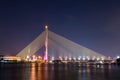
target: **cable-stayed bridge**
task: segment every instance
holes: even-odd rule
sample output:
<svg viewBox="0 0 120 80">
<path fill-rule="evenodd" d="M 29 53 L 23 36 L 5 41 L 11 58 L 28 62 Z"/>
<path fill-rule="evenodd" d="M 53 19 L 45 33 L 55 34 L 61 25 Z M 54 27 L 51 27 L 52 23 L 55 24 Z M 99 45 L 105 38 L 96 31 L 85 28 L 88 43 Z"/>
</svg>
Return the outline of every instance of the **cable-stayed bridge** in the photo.
<svg viewBox="0 0 120 80">
<path fill-rule="evenodd" d="M 46 30 L 44 31 L 35 39 L 28 45 L 22 50 L 17 54 L 17 56 L 22 58 L 23 57 L 32 56 L 34 54 L 39 50 L 44 47 L 45 49 L 43 50 L 46 50 L 42 52 L 44 52 L 44 58 L 46 55 L 46 60 L 48 56 L 53 57 L 57 57 L 59 56 L 63 58 L 79 58 L 79 59 L 81 58 L 86 59 L 84 58 L 91 59 L 96 59 L 94 58 L 98 59 L 96 58 L 100 59 L 104 59 L 107 58 L 103 55 L 92 50 L 87 48 L 72 41 L 53 32 L 49 30 L 46 27 Z"/>
</svg>

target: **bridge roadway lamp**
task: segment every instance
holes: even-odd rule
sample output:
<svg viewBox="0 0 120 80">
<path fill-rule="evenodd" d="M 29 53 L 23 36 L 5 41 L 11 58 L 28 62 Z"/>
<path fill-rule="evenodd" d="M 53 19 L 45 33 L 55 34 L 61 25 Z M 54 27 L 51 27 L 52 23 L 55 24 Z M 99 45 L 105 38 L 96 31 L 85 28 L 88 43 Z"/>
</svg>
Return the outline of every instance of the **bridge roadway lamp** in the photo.
<svg viewBox="0 0 120 80">
<path fill-rule="evenodd" d="M 117 56 L 117 59 L 120 58 L 120 56 Z"/>
</svg>

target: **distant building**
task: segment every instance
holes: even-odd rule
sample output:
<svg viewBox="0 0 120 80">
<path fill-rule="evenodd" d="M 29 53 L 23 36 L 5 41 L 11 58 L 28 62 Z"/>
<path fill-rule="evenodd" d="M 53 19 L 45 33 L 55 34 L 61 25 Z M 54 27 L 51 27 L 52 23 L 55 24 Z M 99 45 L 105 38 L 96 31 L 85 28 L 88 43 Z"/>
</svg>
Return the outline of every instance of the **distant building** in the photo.
<svg viewBox="0 0 120 80">
<path fill-rule="evenodd" d="M 17 62 L 22 60 L 18 57 L 16 56 L 8 56 L 0 55 L 0 62 Z"/>
</svg>

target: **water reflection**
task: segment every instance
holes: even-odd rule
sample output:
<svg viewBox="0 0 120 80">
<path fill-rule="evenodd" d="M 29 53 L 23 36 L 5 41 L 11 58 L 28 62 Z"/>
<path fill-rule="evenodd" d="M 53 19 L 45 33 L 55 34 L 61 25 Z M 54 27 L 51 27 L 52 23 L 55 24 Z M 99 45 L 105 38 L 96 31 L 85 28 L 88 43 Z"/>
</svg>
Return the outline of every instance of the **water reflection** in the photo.
<svg viewBox="0 0 120 80">
<path fill-rule="evenodd" d="M 31 78 L 29 79 L 33 80 L 36 80 L 36 70 L 35 63 L 32 63 L 31 66 Z"/>
<path fill-rule="evenodd" d="M 48 64 L 34 63 L 32 63 L 31 66 L 31 74 L 30 78 L 31 76 L 30 80 L 48 80 L 49 76 L 48 75 L 48 70 L 49 72 L 48 68 Z"/>
<path fill-rule="evenodd" d="M 77 80 L 119 80 L 120 78 L 119 73 L 120 75 L 120 67 L 116 65 L 112 65 L 106 64 L 108 65 L 102 65 L 98 64 L 96 65 L 80 64 L 70 63 L 72 64 L 49 64 L 33 63 L 23 63 L 21 64 L 2 64 L 2 66 L 0 66 L 0 80 L 74 80 L 72 79 Z"/>
<path fill-rule="evenodd" d="M 42 77 L 43 75 L 43 80 L 48 80 L 48 64 L 43 64 L 44 68 L 43 66 L 42 70 L 43 68 L 42 73 L 43 74 Z"/>
<path fill-rule="evenodd" d="M 41 69 L 41 63 L 38 63 L 38 65 L 37 69 L 38 67 L 37 72 L 37 80 L 42 80 Z"/>
</svg>

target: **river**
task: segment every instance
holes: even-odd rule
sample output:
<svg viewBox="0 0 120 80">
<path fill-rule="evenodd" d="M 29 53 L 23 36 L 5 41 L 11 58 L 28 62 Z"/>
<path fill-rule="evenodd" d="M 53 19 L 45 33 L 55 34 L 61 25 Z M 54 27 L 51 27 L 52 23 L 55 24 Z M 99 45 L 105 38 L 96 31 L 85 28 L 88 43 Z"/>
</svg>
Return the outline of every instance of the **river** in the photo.
<svg viewBox="0 0 120 80">
<path fill-rule="evenodd" d="M 116 65 L 93 65 L 77 64 L 49 64 L 33 63 L 0 63 L 0 80 L 120 80 L 120 66 Z"/>
</svg>

